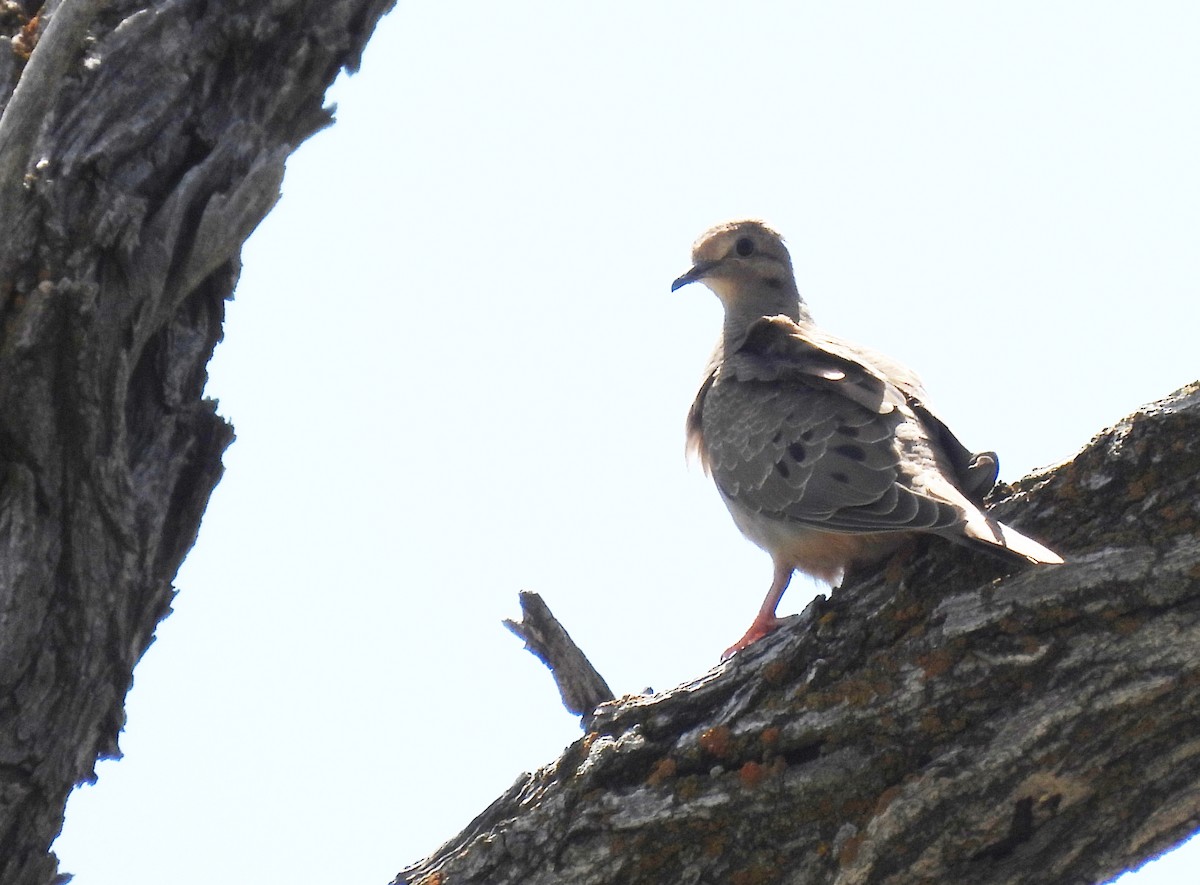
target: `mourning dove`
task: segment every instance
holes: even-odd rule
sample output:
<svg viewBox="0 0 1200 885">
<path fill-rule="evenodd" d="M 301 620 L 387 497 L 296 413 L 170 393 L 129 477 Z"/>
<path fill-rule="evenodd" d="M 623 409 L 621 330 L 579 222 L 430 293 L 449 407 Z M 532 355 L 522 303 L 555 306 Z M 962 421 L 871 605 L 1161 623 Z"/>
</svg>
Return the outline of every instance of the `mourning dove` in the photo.
<svg viewBox="0 0 1200 885">
<path fill-rule="evenodd" d="M 754 622 L 725 658 L 778 627 L 775 611 L 795 569 L 833 584 L 849 567 L 881 560 L 918 532 L 930 533 L 1025 564 L 1062 563 L 1057 554 L 983 512 L 982 499 L 995 483 L 998 462 L 992 453 L 971 454 L 927 404 L 918 376 L 886 357 L 833 336 L 815 326 L 797 288 L 788 251 L 777 233 L 758 221 L 738 221 L 711 228 L 694 244 L 692 269 L 674 281 L 671 291 L 700 280 L 718 296 L 725 310 L 723 333 L 687 420 L 688 443 L 714 481 L 739 530 L 774 559 L 774 579 Z"/>
</svg>

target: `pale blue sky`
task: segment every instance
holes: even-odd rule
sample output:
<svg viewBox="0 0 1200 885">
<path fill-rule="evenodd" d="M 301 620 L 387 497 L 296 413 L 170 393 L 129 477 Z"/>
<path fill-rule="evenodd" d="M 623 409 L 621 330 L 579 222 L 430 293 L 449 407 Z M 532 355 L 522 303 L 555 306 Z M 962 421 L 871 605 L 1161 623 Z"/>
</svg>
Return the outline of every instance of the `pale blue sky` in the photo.
<svg viewBox="0 0 1200 885">
<path fill-rule="evenodd" d="M 719 326 L 719 304 L 702 286 L 668 292 L 702 229 L 735 216 L 763 216 L 789 239 L 801 289 L 822 325 L 906 362 L 922 374 L 934 402 L 969 446 L 999 450 L 1005 479 L 1062 459 L 1127 412 L 1200 376 L 1194 355 L 1200 274 L 1200 5 L 1182 3 L 911 3 L 518 2 L 403 2 L 381 25 L 358 75 L 335 86 L 339 123 L 301 148 L 289 164 L 282 203 L 253 236 L 208 388 L 239 433 L 195 547 L 179 576 L 177 606 L 135 674 L 121 762 L 100 765 L 99 783 L 74 795 L 58 851 L 78 885 L 238 882 L 381 883 L 452 836 L 522 773 L 552 761 L 579 733 L 543 669 L 500 624 L 524 589 L 540 591 L 618 693 L 667 688 L 705 672 L 748 624 L 771 577 L 768 558 L 740 537 L 706 478 L 683 462 L 682 422 Z M 1164 864 L 1128 881 L 1137 885 L 1195 882 Z M 797 612 L 816 589 L 798 579 L 779 610 Z"/>
</svg>

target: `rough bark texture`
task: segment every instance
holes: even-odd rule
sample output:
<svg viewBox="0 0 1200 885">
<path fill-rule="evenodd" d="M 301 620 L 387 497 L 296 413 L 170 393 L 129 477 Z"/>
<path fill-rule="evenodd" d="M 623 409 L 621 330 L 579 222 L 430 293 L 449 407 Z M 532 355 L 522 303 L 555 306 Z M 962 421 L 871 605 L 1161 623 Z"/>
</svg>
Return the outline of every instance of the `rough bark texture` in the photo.
<svg viewBox="0 0 1200 885">
<path fill-rule="evenodd" d="M 0 711 L 0 884 L 42 885 L 57 876 L 49 845 L 61 828 L 65 801 L 73 786 L 91 777 L 96 758 L 115 755 L 132 670 L 171 603 L 173 578 L 194 537 L 233 432 L 202 396 L 207 361 L 221 334 L 224 305 L 238 277 L 240 245 L 277 199 L 285 158 L 299 143 L 331 120 L 322 105 L 325 90 L 342 66 L 355 67 L 366 39 L 391 0 L 160 0 L 156 2 L 65 0 L 46 6 L 36 27 L 10 2 L 0 13 L 0 202 Z"/>
<path fill-rule="evenodd" d="M 1144 409 L 1099 436 L 1071 461 L 995 492 L 994 512 L 1065 554 L 1069 563 L 1005 576 L 992 560 L 935 540 L 909 562 L 852 580 L 775 634 L 695 682 L 663 694 L 622 699 L 600 708 L 587 733 L 554 764 L 520 779 L 457 837 L 395 880 L 409 885 L 663 883 L 971 883 L 977 885 L 1101 882 L 1171 846 L 1200 826 L 1200 390 L 1200 383 Z"/>
</svg>

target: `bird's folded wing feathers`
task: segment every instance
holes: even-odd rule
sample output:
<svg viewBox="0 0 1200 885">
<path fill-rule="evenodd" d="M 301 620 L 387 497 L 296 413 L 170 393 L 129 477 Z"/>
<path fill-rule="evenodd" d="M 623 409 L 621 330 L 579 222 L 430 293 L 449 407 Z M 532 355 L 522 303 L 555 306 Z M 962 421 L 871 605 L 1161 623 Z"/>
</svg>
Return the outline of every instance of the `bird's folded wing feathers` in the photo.
<svg viewBox="0 0 1200 885">
<path fill-rule="evenodd" d="M 735 355 L 739 359 L 738 376 L 745 380 L 774 380 L 786 378 L 811 378 L 830 382 L 845 397 L 879 414 L 889 413 L 906 399 L 906 394 L 888 380 L 887 376 L 859 360 L 850 348 L 830 346 L 836 339 L 819 333 L 812 325 L 802 326 L 787 317 L 777 316 L 762 319 L 753 324 Z"/>
<path fill-rule="evenodd" d="M 946 423 L 927 403 L 927 394 L 919 377 L 909 368 L 885 355 L 871 349 L 845 341 L 811 324 L 798 324 L 786 317 L 770 317 L 756 323 L 749 338 L 758 337 L 765 342 L 773 340 L 775 349 L 787 349 L 787 342 L 795 342 L 793 348 L 810 350 L 841 361 L 842 366 L 848 364 L 893 390 L 915 414 L 947 459 L 960 488 L 977 505 L 981 505 L 985 496 L 994 486 L 998 477 L 998 458 L 994 452 L 975 453 L 962 444 Z M 852 391 L 870 383 L 860 379 Z"/>
<path fill-rule="evenodd" d="M 692 412 L 701 432 L 706 464 L 724 495 L 739 506 L 779 518 L 831 531 L 870 532 L 944 528 L 961 521 L 961 493 L 937 473 L 919 469 L 937 456 L 907 402 L 909 396 L 881 372 L 843 352 L 834 352 L 786 317 L 773 317 L 755 323 L 739 350 L 727 356 L 703 387 Z"/>
</svg>

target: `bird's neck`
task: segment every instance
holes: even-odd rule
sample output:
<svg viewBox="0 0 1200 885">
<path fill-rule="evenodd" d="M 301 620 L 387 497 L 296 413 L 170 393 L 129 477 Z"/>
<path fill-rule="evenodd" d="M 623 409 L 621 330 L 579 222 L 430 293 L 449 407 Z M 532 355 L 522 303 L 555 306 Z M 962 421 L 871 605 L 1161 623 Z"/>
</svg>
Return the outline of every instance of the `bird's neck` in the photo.
<svg viewBox="0 0 1200 885">
<path fill-rule="evenodd" d="M 755 322 L 765 317 L 783 315 L 799 323 L 811 323 L 811 315 L 794 287 L 771 288 L 764 286 L 750 291 L 741 291 L 735 299 L 724 300 L 725 315 L 720 348 L 727 354 L 735 350 L 743 343 L 750 328 Z"/>
</svg>

